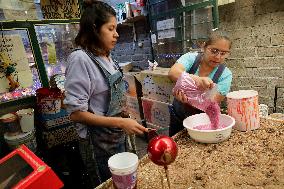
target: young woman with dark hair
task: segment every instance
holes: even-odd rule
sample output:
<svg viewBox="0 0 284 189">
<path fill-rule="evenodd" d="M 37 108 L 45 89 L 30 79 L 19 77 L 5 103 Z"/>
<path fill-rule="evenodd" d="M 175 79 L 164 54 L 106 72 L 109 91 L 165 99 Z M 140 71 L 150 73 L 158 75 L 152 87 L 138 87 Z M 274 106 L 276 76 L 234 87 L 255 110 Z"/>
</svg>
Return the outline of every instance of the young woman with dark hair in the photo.
<svg viewBox="0 0 284 189">
<path fill-rule="evenodd" d="M 133 119 L 121 117 L 123 103 L 122 100 L 125 90 L 125 86 L 122 80 L 122 74 L 117 64 L 113 62 L 110 56 L 110 52 L 114 47 L 119 36 L 116 30 L 117 28 L 116 14 L 113 8 L 104 2 L 97 1 L 88 2 L 80 20 L 80 29 L 75 41 L 78 48 L 70 54 L 66 71 L 66 78 L 65 85 L 66 95 L 64 103 L 68 112 L 70 112 L 70 118 L 75 122 L 78 133 L 81 138 L 80 143 L 80 151 L 85 164 L 95 186 L 96 185 L 110 178 L 111 174 L 109 170 L 107 162 L 110 157 L 115 154 L 126 150 L 125 145 L 126 134 L 142 134 L 148 130 Z"/>
</svg>

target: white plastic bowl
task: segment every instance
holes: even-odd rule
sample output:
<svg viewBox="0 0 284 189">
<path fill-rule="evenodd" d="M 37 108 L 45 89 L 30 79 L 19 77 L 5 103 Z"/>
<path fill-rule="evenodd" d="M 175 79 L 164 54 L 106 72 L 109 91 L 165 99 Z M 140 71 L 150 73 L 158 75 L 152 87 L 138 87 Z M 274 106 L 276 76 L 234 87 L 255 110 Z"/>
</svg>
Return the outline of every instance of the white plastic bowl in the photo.
<svg viewBox="0 0 284 189">
<path fill-rule="evenodd" d="M 191 138 L 198 142 L 205 143 L 216 143 L 221 142 L 229 138 L 232 130 L 232 128 L 235 124 L 235 119 L 232 117 L 228 115 L 222 114 L 220 116 L 220 124 L 224 124 L 226 127 L 221 129 L 211 130 L 202 130 L 194 129 L 194 127 L 206 124 L 210 124 L 210 120 L 207 114 L 205 113 L 200 113 L 202 114 L 198 114 L 187 117 L 183 122 L 184 127 L 186 128 Z"/>
</svg>

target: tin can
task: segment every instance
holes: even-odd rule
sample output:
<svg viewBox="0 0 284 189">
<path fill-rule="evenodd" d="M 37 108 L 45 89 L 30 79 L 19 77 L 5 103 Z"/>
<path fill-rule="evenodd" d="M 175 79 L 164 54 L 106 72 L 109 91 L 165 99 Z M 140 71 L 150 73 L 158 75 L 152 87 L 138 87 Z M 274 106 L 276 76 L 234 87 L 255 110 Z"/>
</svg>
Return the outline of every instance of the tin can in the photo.
<svg viewBox="0 0 284 189">
<path fill-rule="evenodd" d="M 63 95 L 62 94 L 59 88 L 41 88 L 36 91 L 36 96 L 38 109 L 40 113 L 47 114 L 55 114 L 60 112 L 61 108 L 61 99 Z"/>
</svg>

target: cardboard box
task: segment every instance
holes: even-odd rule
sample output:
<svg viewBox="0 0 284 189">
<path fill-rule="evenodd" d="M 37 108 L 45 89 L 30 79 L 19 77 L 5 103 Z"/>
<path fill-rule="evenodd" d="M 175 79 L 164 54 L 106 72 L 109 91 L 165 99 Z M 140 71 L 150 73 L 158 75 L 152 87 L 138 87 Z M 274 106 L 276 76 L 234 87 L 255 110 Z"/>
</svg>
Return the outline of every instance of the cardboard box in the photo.
<svg viewBox="0 0 284 189">
<path fill-rule="evenodd" d="M 172 103 L 172 102 L 174 98 L 172 94 L 172 90 L 175 84 L 171 81 L 168 77 L 169 68 L 163 68 L 157 67 L 155 70 L 151 71 L 152 70 L 147 70 L 141 71 L 141 78 L 140 76 L 142 87 L 143 97 L 144 97 L 165 102 Z"/>
<path fill-rule="evenodd" d="M 58 189 L 63 187 L 63 183 L 60 180 L 48 165 L 47 165 L 24 145 L 23 145 L 18 148 L 0 160 L 0 188 L 7 189 L 5 188 L 22 189 Z"/>
<path fill-rule="evenodd" d="M 170 109 L 172 105 L 168 103 L 142 97 L 142 102 L 144 117 L 146 121 L 146 122 L 163 127 L 168 127 L 170 123 Z"/>
<path fill-rule="evenodd" d="M 140 80 L 140 72 L 128 72 L 124 74 L 124 76 L 123 80 L 125 81 L 126 91 L 127 95 L 134 97 L 139 97 L 143 96 L 142 90 L 142 86 L 139 80 Z"/>
<path fill-rule="evenodd" d="M 131 118 L 137 121 L 140 121 L 144 119 L 142 105 L 141 97 L 137 97 L 127 96 L 126 94 L 126 102 L 127 112 L 129 113 Z"/>
<path fill-rule="evenodd" d="M 67 143 L 79 139 L 79 136 L 74 126 L 72 126 L 69 124 L 65 125 L 62 125 L 53 129 L 44 131 L 46 130 L 41 131 L 42 139 L 44 143 L 47 148 L 51 148 L 55 146 Z"/>
<path fill-rule="evenodd" d="M 124 63 L 119 63 L 120 68 L 121 68 L 124 73 L 129 72 L 133 67 L 132 62 L 122 62 Z"/>
<path fill-rule="evenodd" d="M 41 123 L 46 129 L 50 129 L 56 127 L 60 127 L 58 126 L 69 124 L 70 126 L 73 122 L 70 120 L 69 113 L 67 113 L 67 111 L 63 109 L 61 109 L 59 113 L 53 114 L 40 114 L 39 113 L 38 118 Z"/>
</svg>

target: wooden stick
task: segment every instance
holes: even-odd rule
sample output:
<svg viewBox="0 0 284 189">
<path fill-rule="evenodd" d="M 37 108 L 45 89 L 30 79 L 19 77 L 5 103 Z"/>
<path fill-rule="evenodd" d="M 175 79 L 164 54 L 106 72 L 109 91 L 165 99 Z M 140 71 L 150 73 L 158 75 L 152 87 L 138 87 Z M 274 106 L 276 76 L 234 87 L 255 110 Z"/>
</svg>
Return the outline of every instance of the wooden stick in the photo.
<svg viewBox="0 0 284 189">
<path fill-rule="evenodd" d="M 164 167 L 167 179 L 168 187 L 170 189 L 171 189 L 170 181 L 169 177 L 169 173 L 167 165 L 164 166 Z"/>
<path fill-rule="evenodd" d="M 164 181 L 163 175 L 160 169 L 159 168 L 160 177 L 161 181 L 162 189 L 164 189 L 164 184 L 163 179 Z"/>
</svg>

